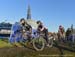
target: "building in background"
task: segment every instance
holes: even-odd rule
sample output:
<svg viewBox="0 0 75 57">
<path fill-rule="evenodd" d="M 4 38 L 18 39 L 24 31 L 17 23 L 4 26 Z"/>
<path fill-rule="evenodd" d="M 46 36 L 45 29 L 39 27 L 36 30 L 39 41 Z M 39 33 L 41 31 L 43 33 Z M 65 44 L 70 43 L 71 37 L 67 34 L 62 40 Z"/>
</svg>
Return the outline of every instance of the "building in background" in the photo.
<svg viewBox="0 0 75 57">
<path fill-rule="evenodd" d="M 26 20 L 28 24 L 30 24 L 34 30 L 35 29 L 37 28 L 37 24 L 36 21 L 31 18 L 31 10 L 30 5 L 28 5 L 27 16 Z"/>
<path fill-rule="evenodd" d="M 0 38 L 10 37 L 8 36 L 10 36 L 12 24 L 3 22 L 1 23 L 0 24 Z"/>
</svg>

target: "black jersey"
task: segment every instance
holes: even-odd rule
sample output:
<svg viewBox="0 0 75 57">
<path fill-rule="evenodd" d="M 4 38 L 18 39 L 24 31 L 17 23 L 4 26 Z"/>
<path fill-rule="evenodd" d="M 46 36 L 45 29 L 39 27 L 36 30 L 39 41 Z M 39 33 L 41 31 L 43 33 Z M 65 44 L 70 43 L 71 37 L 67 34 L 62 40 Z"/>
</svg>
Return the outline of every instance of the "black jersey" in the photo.
<svg viewBox="0 0 75 57">
<path fill-rule="evenodd" d="M 40 31 L 44 26 L 43 25 L 39 25 L 38 27 L 38 31 Z"/>
<path fill-rule="evenodd" d="M 33 28 L 28 24 L 26 24 L 22 26 L 23 28 L 23 30 L 28 31 Z"/>
<path fill-rule="evenodd" d="M 43 25 L 39 25 L 38 28 L 42 29 L 43 27 Z"/>
</svg>

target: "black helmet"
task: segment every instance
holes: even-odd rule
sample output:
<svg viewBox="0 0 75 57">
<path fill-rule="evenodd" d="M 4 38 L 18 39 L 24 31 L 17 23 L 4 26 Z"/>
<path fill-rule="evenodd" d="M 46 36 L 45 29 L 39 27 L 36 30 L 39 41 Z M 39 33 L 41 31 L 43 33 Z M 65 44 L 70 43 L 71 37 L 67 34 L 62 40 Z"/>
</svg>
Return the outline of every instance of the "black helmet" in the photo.
<svg viewBox="0 0 75 57">
<path fill-rule="evenodd" d="M 22 18 L 21 17 L 20 22 L 24 20 L 25 22 L 25 20 L 26 19 Z"/>
<path fill-rule="evenodd" d="M 42 23 L 41 21 L 37 21 L 37 24 Z"/>
</svg>

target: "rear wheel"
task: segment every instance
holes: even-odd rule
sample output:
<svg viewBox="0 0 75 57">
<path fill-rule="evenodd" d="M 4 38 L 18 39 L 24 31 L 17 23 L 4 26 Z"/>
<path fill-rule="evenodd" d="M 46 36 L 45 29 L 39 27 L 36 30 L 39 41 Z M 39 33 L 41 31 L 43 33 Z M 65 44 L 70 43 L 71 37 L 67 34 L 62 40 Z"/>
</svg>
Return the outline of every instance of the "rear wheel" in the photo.
<svg viewBox="0 0 75 57">
<path fill-rule="evenodd" d="M 53 45 L 53 37 L 49 37 L 49 47 L 52 47 Z"/>
</svg>

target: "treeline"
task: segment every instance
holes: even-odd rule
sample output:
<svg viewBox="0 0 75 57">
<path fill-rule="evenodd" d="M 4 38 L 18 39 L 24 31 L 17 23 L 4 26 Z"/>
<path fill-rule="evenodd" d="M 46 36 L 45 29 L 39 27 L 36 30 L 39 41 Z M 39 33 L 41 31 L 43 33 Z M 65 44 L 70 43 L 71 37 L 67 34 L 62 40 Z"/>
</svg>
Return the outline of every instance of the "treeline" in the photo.
<svg viewBox="0 0 75 57">
<path fill-rule="evenodd" d="M 3 29 L 11 29 L 12 25 L 11 23 L 7 23 L 4 22 L 0 23 L 0 30 Z"/>
</svg>

